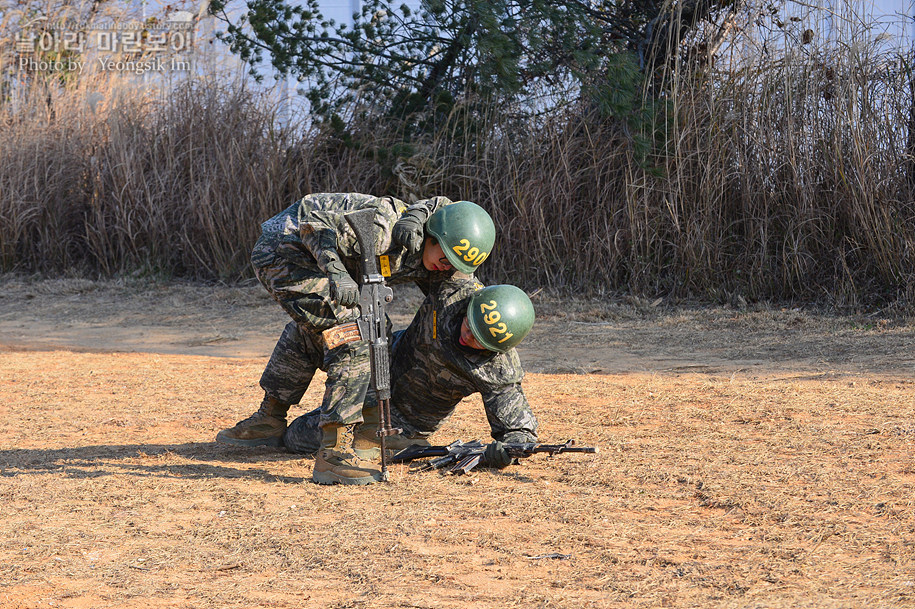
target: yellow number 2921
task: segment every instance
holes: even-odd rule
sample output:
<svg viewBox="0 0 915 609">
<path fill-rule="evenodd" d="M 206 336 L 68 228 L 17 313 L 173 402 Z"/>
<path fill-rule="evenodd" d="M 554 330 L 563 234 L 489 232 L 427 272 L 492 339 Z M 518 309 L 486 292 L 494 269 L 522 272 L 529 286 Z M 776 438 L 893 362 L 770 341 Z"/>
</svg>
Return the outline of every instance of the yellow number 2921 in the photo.
<svg viewBox="0 0 915 609">
<path fill-rule="evenodd" d="M 490 300 L 489 303 L 480 303 L 480 311 L 483 315 L 483 321 L 487 324 L 487 328 L 493 337 L 497 337 L 500 335 L 505 335 L 497 342 L 502 343 L 510 338 L 514 335 L 509 332 L 505 322 L 500 322 L 501 314 L 497 309 L 498 303 L 494 300 Z"/>
</svg>

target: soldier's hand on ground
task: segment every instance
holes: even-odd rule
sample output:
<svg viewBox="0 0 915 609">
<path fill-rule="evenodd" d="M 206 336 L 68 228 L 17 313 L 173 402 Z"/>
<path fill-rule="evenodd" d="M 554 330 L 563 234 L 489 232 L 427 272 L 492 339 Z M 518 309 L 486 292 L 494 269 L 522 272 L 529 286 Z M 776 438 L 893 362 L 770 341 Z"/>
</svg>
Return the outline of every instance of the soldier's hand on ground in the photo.
<svg viewBox="0 0 915 609">
<path fill-rule="evenodd" d="M 331 298 L 340 305 L 346 307 L 352 307 L 359 303 L 359 286 L 350 276 L 341 263 L 333 260 L 327 267 Z"/>
<path fill-rule="evenodd" d="M 486 446 L 482 460 L 484 464 L 489 467 L 500 469 L 504 468 L 511 464 L 512 459 L 506 451 L 502 442 L 494 441 Z"/>
<path fill-rule="evenodd" d="M 395 224 L 392 230 L 392 238 L 394 242 L 405 247 L 408 251 L 413 253 L 418 252 L 422 248 L 424 236 L 424 225 L 428 215 L 428 211 L 423 207 L 409 208 Z"/>
</svg>

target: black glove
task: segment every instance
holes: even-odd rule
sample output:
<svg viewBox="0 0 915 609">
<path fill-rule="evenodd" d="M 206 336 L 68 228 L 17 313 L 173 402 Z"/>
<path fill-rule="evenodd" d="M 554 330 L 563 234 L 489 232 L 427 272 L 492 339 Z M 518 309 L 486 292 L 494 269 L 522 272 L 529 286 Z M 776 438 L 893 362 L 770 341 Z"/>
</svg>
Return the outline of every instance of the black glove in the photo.
<svg viewBox="0 0 915 609">
<path fill-rule="evenodd" d="M 352 307 L 359 303 L 359 286 L 350 276 L 343 265 L 339 260 L 332 260 L 326 265 L 327 273 L 330 285 L 330 295 L 333 300 L 343 307 Z"/>
<path fill-rule="evenodd" d="M 428 209 L 423 205 L 409 207 L 392 228 L 392 238 L 394 242 L 406 248 L 408 252 L 414 253 L 420 251 L 423 245 L 424 235 L 424 226 L 429 214 Z"/>
<path fill-rule="evenodd" d="M 498 441 L 494 441 L 486 446 L 482 461 L 485 466 L 495 468 L 502 469 L 511 464 L 512 460 L 508 453 L 505 449 L 503 443 Z"/>
</svg>

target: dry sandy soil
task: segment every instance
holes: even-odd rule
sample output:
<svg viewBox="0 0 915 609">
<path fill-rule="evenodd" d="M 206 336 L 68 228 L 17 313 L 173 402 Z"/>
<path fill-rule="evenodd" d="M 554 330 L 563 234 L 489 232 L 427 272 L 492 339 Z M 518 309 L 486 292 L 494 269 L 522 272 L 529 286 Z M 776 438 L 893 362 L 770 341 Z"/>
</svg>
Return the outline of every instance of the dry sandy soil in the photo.
<svg viewBox="0 0 915 609">
<path fill-rule="evenodd" d="M 525 390 L 540 419 L 544 441 L 576 440 L 601 448 L 597 455 L 535 456 L 503 471 L 478 470 L 467 476 L 447 476 L 394 465 L 391 483 L 361 488 L 323 487 L 310 483 L 311 460 L 275 450 L 230 448 L 212 443 L 217 431 L 248 415 L 260 400 L 257 379 L 286 319 L 259 287 L 0 278 L 0 608 L 280 608 L 713 607 L 915 607 L 915 321 L 883 314 L 841 317 L 802 309 L 672 307 L 663 302 L 563 302 L 537 296 L 538 325 L 521 350 L 526 369 Z M 436 436 L 441 442 L 488 437 L 480 401 L 473 397 Z M 419 301 L 415 292 L 399 292 L 394 324 L 404 327 Z M 300 410 L 317 404 L 322 386 L 316 381 Z"/>
</svg>

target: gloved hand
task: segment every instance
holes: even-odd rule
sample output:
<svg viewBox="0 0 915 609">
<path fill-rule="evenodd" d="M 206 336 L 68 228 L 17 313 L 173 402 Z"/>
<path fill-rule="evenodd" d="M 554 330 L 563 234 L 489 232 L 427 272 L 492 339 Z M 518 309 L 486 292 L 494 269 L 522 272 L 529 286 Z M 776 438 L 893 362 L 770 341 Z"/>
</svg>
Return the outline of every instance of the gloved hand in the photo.
<svg viewBox="0 0 915 609">
<path fill-rule="evenodd" d="M 359 286 L 350 276 L 343 265 L 339 260 L 332 260 L 326 265 L 327 273 L 330 285 L 330 295 L 332 299 L 340 305 L 346 307 L 352 307 L 359 303 Z"/>
<path fill-rule="evenodd" d="M 392 230 L 392 238 L 394 242 L 406 248 L 408 252 L 414 253 L 420 251 L 423 245 L 424 235 L 424 226 L 429 214 L 428 209 L 422 205 L 409 207 L 407 210 L 395 224 Z"/>
<path fill-rule="evenodd" d="M 482 460 L 484 465 L 494 468 L 502 469 L 511 464 L 512 460 L 508 453 L 505 449 L 503 443 L 498 441 L 494 441 L 486 446 Z"/>
</svg>

